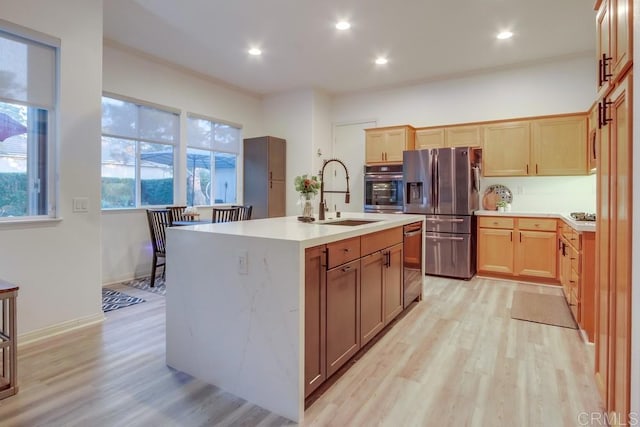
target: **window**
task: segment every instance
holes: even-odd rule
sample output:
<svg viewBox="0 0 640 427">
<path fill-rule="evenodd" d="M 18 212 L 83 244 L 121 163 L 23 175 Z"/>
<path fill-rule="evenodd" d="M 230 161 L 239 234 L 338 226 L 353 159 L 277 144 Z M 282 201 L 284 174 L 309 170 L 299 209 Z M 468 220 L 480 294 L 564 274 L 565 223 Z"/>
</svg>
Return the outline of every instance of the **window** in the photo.
<svg viewBox="0 0 640 427">
<path fill-rule="evenodd" d="M 177 145 L 179 140 L 179 115 L 174 111 L 168 111 L 112 97 L 102 96 L 102 208 L 129 208 L 158 205 L 172 205 L 174 198 L 174 165 Z"/>
<path fill-rule="evenodd" d="M 0 220 L 19 217 L 55 216 L 56 193 L 54 156 L 55 150 L 54 124 L 55 120 L 57 68 L 59 41 L 13 25 L 0 22 L 6 31 L 0 28 Z"/>
<path fill-rule="evenodd" d="M 241 133 L 240 127 L 193 116 L 188 116 L 187 158 L 187 205 L 209 205 L 217 203 L 236 203 L 237 197 L 237 163 L 240 145 Z"/>
</svg>

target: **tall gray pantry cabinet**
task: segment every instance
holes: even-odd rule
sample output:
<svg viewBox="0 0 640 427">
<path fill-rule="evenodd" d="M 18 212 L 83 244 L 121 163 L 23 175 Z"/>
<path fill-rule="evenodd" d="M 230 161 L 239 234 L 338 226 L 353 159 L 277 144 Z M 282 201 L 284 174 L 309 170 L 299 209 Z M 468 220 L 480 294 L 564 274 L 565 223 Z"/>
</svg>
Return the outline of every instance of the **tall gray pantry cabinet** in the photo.
<svg viewBox="0 0 640 427">
<path fill-rule="evenodd" d="M 286 148 L 284 139 L 271 136 L 244 139 L 244 166 L 243 171 L 244 181 L 244 204 L 253 206 L 252 219 L 285 216 L 286 208 L 285 200 L 286 188 Z"/>
</svg>

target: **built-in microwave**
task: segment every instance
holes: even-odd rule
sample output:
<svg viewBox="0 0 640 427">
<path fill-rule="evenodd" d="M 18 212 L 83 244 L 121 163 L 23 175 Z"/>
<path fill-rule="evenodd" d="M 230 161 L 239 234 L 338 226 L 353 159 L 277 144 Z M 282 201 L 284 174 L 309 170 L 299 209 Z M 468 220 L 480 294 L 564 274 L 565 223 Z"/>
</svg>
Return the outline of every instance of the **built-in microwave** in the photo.
<svg viewBox="0 0 640 427">
<path fill-rule="evenodd" d="M 402 165 L 379 165 L 377 166 L 365 166 L 364 183 L 364 211 L 376 213 L 403 213 L 403 172 Z"/>
</svg>

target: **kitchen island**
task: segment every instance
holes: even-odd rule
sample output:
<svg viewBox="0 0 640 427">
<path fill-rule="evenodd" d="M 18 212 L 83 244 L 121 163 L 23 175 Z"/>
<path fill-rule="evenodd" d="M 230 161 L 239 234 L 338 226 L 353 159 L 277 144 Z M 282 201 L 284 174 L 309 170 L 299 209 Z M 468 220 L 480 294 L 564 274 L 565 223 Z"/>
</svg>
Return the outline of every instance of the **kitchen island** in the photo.
<svg viewBox="0 0 640 427">
<path fill-rule="evenodd" d="M 423 221 L 422 215 L 366 214 L 343 214 L 343 219 L 361 219 L 374 221 L 355 226 L 331 225 L 332 219 L 322 223 L 302 223 L 295 217 L 288 217 L 168 228 L 167 233 L 166 356 L 168 365 L 297 422 L 302 422 L 304 414 L 305 249 Z"/>
</svg>

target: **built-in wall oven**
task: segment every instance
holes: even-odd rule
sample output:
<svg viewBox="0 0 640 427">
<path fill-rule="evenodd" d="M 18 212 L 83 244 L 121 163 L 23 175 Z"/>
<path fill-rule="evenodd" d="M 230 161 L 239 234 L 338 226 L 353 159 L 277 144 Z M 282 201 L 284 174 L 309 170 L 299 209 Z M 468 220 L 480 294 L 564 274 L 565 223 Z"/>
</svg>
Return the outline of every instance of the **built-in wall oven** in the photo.
<svg viewBox="0 0 640 427">
<path fill-rule="evenodd" d="M 364 204 L 364 211 L 375 213 L 403 213 L 403 172 L 402 165 L 379 165 L 377 166 L 365 166 L 364 185 L 364 193 L 365 197 Z"/>
</svg>

